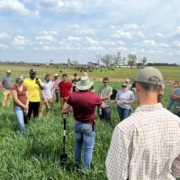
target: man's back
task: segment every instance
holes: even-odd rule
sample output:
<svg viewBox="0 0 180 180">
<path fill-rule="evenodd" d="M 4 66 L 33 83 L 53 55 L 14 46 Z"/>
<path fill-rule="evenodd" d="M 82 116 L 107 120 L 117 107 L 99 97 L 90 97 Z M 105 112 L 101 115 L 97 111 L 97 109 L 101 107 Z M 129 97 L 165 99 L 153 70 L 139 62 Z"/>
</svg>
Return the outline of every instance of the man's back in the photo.
<svg viewBox="0 0 180 180">
<path fill-rule="evenodd" d="M 171 170 L 172 164 L 174 160 L 180 153 L 180 119 L 174 115 L 170 112 L 163 108 L 161 104 L 157 104 L 155 105 L 148 105 L 140 106 L 135 112 L 135 113 L 117 126 L 114 132 L 107 160 L 106 161 L 106 165 L 110 180 L 122 179 L 121 180 L 129 178 L 129 180 L 161 180 L 176 179 L 171 175 Z M 118 157 L 113 157 L 118 154 Z"/>
</svg>

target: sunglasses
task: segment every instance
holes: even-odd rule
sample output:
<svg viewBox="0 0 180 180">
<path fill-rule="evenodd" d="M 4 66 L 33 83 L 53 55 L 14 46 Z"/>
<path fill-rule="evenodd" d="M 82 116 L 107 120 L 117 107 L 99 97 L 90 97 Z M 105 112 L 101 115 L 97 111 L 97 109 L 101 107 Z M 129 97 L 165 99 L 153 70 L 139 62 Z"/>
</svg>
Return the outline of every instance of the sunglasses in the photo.
<svg viewBox="0 0 180 180">
<path fill-rule="evenodd" d="M 122 88 L 126 88 L 126 86 L 122 86 Z"/>
<path fill-rule="evenodd" d="M 102 82 L 105 83 L 109 83 L 107 82 Z"/>
</svg>

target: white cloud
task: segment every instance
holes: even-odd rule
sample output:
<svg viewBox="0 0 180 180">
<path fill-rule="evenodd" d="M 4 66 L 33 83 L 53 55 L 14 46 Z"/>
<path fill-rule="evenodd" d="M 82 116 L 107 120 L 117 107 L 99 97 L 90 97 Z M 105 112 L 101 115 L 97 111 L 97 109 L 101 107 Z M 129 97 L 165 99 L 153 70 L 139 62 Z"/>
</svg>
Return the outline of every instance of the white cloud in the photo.
<svg viewBox="0 0 180 180">
<path fill-rule="evenodd" d="M 97 46 L 90 46 L 92 47 L 87 47 L 86 50 L 93 51 L 91 50 L 96 51 L 103 51 L 105 49 L 103 47 Z"/>
<path fill-rule="evenodd" d="M 60 33 L 57 31 L 45 31 L 44 29 L 43 34 L 48 35 L 52 35 L 50 34 L 57 35 Z"/>
<path fill-rule="evenodd" d="M 133 46 L 139 46 L 141 44 L 138 42 L 134 43 L 133 42 Z"/>
<path fill-rule="evenodd" d="M 88 29 L 86 30 L 81 30 L 80 33 L 82 35 L 95 35 L 96 34 L 94 29 Z"/>
<path fill-rule="evenodd" d="M 30 39 L 24 37 L 19 35 L 17 35 L 14 39 L 12 43 L 10 44 L 17 45 L 25 45 L 29 44 L 30 40 Z M 21 50 L 23 49 L 21 48 L 20 48 Z"/>
<path fill-rule="evenodd" d="M 80 26 L 77 24 L 73 24 L 71 25 L 67 25 L 66 27 L 70 29 L 80 29 Z"/>
<path fill-rule="evenodd" d="M 8 46 L 1 44 L 0 43 L 0 48 L 3 49 L 7 49 L 8 47 Z"/>
<path fill-rule="evenodd" d="M 159 37 L 163 38 L 164 36 L 164 35 L 160 33 L 156 33 L 156 36 Z"/>
<path fill-rule="evenodd" d="M 144 48 L 141 48 L 139 52 L 142 53 L 144 53 L 145 52 Z"/>
<path fill-rule="evenodd" d="M 53 46 L 54 47 L 44 46 L 43 45 L 42 50 L 49 51 L 51 50 L 56 51 L 59 49 Z"/>
<path fill-rule="evenodd" d="M 155 54 L 155 51 L 154 50 L 150 50 L 146 52 L 150 54 Z"/>
<path fill-rule="evenodd" d="M 103 40 L 102 43 L 104 45 L 115 46 L 115 45 L 114 41 L 107 40 Z"/>
<path fill-rule="evenodd" d="M 143 38 L 147 38 L 146 37 L 142 32 L 139 32 L 138 35 Z"/>
<path fill-rule="evenodd" d="M 90 45 L 91 43 L 92 46 L 97 45 L 100 43 L 98 41 L 91 39 L 93 38 L 87 37 L 86 38 L 86 39 Z"/>
<path fill-rule="evenodd" d="M 174 41 L 172 44 L 176 47 L 180 47 L 180 41 Z"/>
<path fill-rule="evenodd" d="M 54 39 L 50 34 L 49 36 L 45 36 L 35 37 L 36 40 L 41 40 L 52 41 L 56 41 L 55 37 Z"/>
<path fill-rule="evenodd" d="M 116 44 L 123 45 L 124 45 L 126 44 L 122 41 L 117 41 Z"/>
<path fill-rule="evenodd" d="M 117 28 L 113 25 L 111 25 L 110 27 L 111 29 L 115 29 Z"/>
<path fill-rule="evenodd" d="M 156 44 L 154 40 L 144 40 L 143 43 L 145 46 L 155 46 Z"/>
<path fill-rule="evenodd" d="M 170 52 L 166 54 L 172 56 L 173 54 L 174 53 Z"/>
<path fill-rule="evenodd" d="M 132 34 L 130 32 L 126 32 L 122 30 L 119 30 L 115 32 L 116 33 L 112 35 L 112 37 L 119 38 L 123 37 L 124 38 L 131 39 L 132 38 Z"/>
<path fill-rule="evenodd" d="M 169 47 L 171 46 L 165 43 L 160 43 L 160 46 L 163 47 Z"/>
<path fill-rule="evenodd" d="M 180 35 L 180 26 L 178 26 L 176 31 L 175 31 L 171 33 L 169 33 L 169 36 L 174 37 L 179 37 Z"/>
<path fill-rule="evenodd" d="M 131 29 L 137 29 L 139 27 L 135 24 L 124 24 L 123 28 L 126 30 Z"/>
<path fill-rule="evenodd" d="M 80 41 L 82 40 L 78 37 L 68 36 L 68 40 L 73 41 Z"/>
<path fill-rule="evenodd" d="M 3 32 L 1 33 L 0 34 L 0 39 L 7 38 L 11 37 L 7 34 L 9 33 Z"/>
<path fill-rule="evenodd" d="M 2 10 L 9 11 L 13 11 L 20 14 L 25 15 L 29 15 L 32 13 L 26 8 L 25 8 L 24 4 L 23 4 L 17 0 L 1 0 L 0 3 L 0 10 L 4 11 Z"/>
</svg>

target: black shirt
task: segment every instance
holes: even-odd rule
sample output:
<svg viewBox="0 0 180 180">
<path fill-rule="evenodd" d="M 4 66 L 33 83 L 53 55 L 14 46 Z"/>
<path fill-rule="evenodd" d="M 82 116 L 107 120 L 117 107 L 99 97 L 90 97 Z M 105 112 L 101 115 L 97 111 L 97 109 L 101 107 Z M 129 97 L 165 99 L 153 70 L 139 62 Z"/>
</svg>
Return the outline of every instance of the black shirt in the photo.
<svg viewBox="0 0 180 180">
<path fill-rule="evenodd" d="M 79 79 L 75 80 L 77 79 L 73 79 L 72 82 L 74 84 L 76 84 L 79 80 L 80 82 L 80 77 Z M 77 91 L 76 90 L 76 86 L 73 86 L 73 92 Z"/>
</svg>

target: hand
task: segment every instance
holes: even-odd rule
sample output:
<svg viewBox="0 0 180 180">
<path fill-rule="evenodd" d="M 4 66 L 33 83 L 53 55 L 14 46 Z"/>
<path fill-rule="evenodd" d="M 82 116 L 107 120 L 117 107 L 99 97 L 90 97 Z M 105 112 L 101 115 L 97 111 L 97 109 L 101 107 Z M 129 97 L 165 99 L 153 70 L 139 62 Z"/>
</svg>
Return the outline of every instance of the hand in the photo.
<svg viewBox="0 0 180 180">
<path fill-rule="evenodd" d="M 122 101 L 125 103 L 127 103 L 127 100 Z"/>
<path fill-rule="evenodd" d="M 116 104 L 120 104 L 120 101 L 119 100 L 115 101 L 118 103 Z"/>
<path fill-rule="evenodd" d="M 38 84 L 39 86 L 40 82 L 39 80 L 38 80 L 36 80 L 36 84 Z"/>
<path fill-rule="evenodd" d="M 24 111 L 25 113 L 28 109 L 29 108 L 28 105 L 24 107 Z"/>
<path fill-rule="evenodd" d="M 5 91 L 7 89 L 3 88 L 2 87 L 2 91 Z"/>
<path fill-rule="evenodd" d="M 47 99 L 44 99 L 44 103 L 47 103 Z"/>
</svg>

